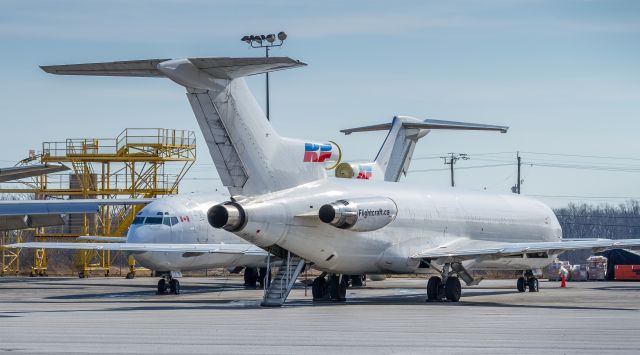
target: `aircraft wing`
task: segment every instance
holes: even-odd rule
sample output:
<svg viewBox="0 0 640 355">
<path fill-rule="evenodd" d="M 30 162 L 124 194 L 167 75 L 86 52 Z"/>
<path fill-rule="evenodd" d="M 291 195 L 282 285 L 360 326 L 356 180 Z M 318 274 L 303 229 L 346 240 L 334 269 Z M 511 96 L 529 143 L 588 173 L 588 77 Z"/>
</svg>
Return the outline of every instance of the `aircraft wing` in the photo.
<svg viewBox="0 0 640 355">
<path fill-rule="evenodd" d="M 137 199 L 86 199 L 64 200 L 16 200 L 0 201 L 0 216 L 40 215 L 79 213 L 99 213 L 99 206 L 110 205 L 133 205 L 148 204 L 156 199 L 150 198 L 139 198 Z"/>
<path fill-rule="evenodd" d="M 241 254 L 244 255 L 269 255 L 266 251 L 256 246 L 249 244 L 184 244 L 140 243 L 100 243 L 38 242 L 29 242 L 25 243 L 18 243 L 7 245 L 8 248 L 52 249 L 81 250 L 99 250 L 122 251 L 131 253 L 154 252 L 170 252 L 193 253 Z"/>
<path fill-rule="evenodd" d="M 439 262 L 451 262 L 475 259 L 493 259 L 529 253 L 539 253 L 558 254 L 566 251 L 584 249 L 591 249 L 595 252 L 616 248 L 635 248 L 640 247 L 640 239 L 620 239 L 616 240 L 608 239 L 586 239 L 584 240 L 575 239 L 553 242 L 511 243 L 503 243 L 481 242 L 466 240 L 459 241 L 454 243 L 426 250 L 412 256 L 411 259 L 425 259 L 436 260 Z"/>
</svg>

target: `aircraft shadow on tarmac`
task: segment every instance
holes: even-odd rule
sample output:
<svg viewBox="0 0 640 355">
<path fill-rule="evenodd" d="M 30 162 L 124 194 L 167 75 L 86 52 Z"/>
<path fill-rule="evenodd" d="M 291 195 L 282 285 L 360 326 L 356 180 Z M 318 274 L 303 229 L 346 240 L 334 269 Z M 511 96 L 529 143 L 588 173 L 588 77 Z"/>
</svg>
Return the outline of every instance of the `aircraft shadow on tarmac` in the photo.
<svg viewBox="0 0 640 355">
<path fill-rule="evenodd" d="M 129 283 L 116 285 L 123 291 L 106 293 L 90 293 L 91 288 L 113 287 L 113 284 L 105 283 L 68 282 L 63 285 L 58 284 L 56 279 L 27 279 L 32 284 L 36 281 L 40 287 L 19 287 L 19 289 L 51 289 L 75 291 L 70 294 L 47 297 L 43 300 L 58 301 L 63 300 L 78 303 L 127 303 L 143 301 L 145 305 L 122 307 L 115 307 L 98 310 L 81 310 L 85 311 L 109 311 L 144 310 L 152 311 L 178 309 L 245 309 L 260 308 L 260 298 L 239 300 L 216 299 L 215 295 L 222 292 L 241 291 L 245 289 L 241 283 L 235 281 L 188 284 L 182 286 L 182 295 L 156 295 L 151 285 Z M 517 303 L 505 303 L 510 301 L 505 299 L 500 302 L 477 300 L 473 298 L 490 296 L 511 295 L 517 296 L 521 293 L 514 290 L 498 288 L 467 288 L 463 290 L 463 298 L 461 302 L 425 302 L 426 295 L 422 288 L 391 288 L 367 286 L 363 288 L 350 289 L 347 302 L 340 303 L 322 302 L 314 302 L 310 299 L 291 298 L 284 307 L 337 307 L 355 305 L 415 305 L 420 304 L 429 307 L 451 306 L 456 307 L 483 307 L 549 309 L 580 310 L 617 310 L 626 311 L 635 309 L 625 308 L 535 303 L 535 298 L 527 305 L 528 300 L 517 299 Z M 621 292 L 638 291 L 639 287 L 635 285 L 623 286 L 617 285 L 591 288 L 595 290 Z M 393 294 L 369 296 L 363 292 L 385 290 Z M 210 294 L 211 298 L 193 300 L 182 296 Z M 295 289 L 301 290 L 305 286 L 297 285 Z M 76 293 L 81 290 L 85 292 Z"/>
<path fill-rule="evenodd" d="M 91 293 L 73 294 L 47 297 L 46 299 L 55 300 L 64 300 L 99 299 L 107 301 L 112 301 L 115 299 L 125 299 L 133 297 L 139 297 L 148 298 L 144 301 L 159 297 L 159 301 L 165 298 L 169 301 L 174 302 L 179 302 L 181 296 L 201 294 L 227 292 L 245 290 L 244 286 L 240 284 L 210 283 L 212 284 L 181 285 L 181 295 L 176 295 L 168 294 L 162 295 L 158 295 L 152 286 L 146 285 L 120 285 L 117 287 L 126 288 L 134 287 L 142 290 L 113 292 L 107 293 Z M 91 284 L 76 288 L 86 290 L 92 286 L 112 287 L 114 285 L 107 285 Z M 75 288 L 69 287 L 69 291 Z"/>
<path fill-rule="evenodd" d="M 546 309 L 563 310 L 595 310 L 638 311 L 634 309 L 615 307 L 606 307 L 547 304 L 530 304 L 478 301 L 473 301 L 473 297 L 497 295 L 520 294 L 513 291 L 496 291 L 490 292 L 465 293 L 463 297 L 468 300 L 456 303 L 448 302 L 425 302 L 425 296 L 421 294 L 366 296 L 355 297 L 346 302 L 337 303 L 325 302 L 314 302 L 310 299 L 292 299 L 286 303 L 285 308 L 318 307 L 345 307 L 357 305 L 370 305 L 374 306 L 395 305 L 423 305 L 427 307 L 485 307 L 508 308 Z M 259 299 L 239 300 L 219 299 L 191 300 L 173 296 L 162 297 L 144 300 L 144 305 L 134 306 L 113 307 L 99 310 L 81 310 L 90 312 L 95 311 L 156 311 L 179 310 L 250 309 L 261 309 Z M 79 297 L 75 299 L 88 299 L 80 303 L 91 303 L 96 302 L 88 297 Z M 216 293 L 211 288 L 207 288 L 203 293 Z M 122 300 L 123 303 L 131 303 L 127 300 Z"/>
</svg>

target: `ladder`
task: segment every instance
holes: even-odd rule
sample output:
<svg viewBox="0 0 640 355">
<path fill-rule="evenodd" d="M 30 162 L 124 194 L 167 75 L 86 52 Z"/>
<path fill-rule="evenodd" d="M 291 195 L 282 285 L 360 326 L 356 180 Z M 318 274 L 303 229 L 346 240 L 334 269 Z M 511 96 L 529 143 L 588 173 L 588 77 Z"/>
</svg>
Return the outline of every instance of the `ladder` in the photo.
<svg viewBox="0 0 640 355">
<path fill-rule="evenodd" d="M 286 255 L 282 258 L 282 262 L 276 274 L 266 289 L 261 306 L 266 307 L 279 307 L 283 305 L 287 298 L 305 264 L 305 260 L 298 256 L 286 250 Z"/>
</svg>

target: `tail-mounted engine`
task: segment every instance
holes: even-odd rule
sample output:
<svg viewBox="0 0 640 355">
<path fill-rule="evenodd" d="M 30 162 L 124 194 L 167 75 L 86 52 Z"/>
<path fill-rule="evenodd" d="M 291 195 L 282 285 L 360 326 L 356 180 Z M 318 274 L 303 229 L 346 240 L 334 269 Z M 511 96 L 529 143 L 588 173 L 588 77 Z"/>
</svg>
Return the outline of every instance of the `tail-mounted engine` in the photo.
<svg viewBox="0 0 640 355">
<path fill-rule="evenodd" d="M 393 200 L 385 197 L 374 197 L 372 198 L 361 198 L 346 200 L 340 200 L 322 206 L 319 211 L 319 217 L 322 222 L 330 224 L 338 228 L 361 232 L 372 231 L 379 229 L 389 224 L 396 218 L 397 212 L 397 206 Z"/>
<path fill-rule="evenodd" d="M 216 205 L 210 208 L 207 213 L 208 223 L 215 228 L 222 228 L 229 231 L 239 231 L 246 223 L 246 218 L 244 210 L 239 204 L 232 202 L 227 202 L 222 204 Z"/>
</svg>

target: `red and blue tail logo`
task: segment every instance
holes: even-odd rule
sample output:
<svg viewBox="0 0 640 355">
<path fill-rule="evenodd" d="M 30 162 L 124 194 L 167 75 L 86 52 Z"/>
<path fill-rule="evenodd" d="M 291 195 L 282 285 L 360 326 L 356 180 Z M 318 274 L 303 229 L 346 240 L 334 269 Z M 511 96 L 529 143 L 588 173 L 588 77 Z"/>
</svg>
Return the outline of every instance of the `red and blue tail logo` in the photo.
<svg viewBox="0 0 640 355">
<path fill-rule="evenodd" d="M 372 167 L 370 166 L 365 166 L 367 165 L 363 166 L 359 166 L 359 170 L 358 174 L 356 178 L 359 179 L 370 179 L 372 176 Z"/>
<path fill-rule="evenodd" d="M 323 144 L 305 143 L 305 151 L 303 161 L 306 162 L 324 162 L 332 156 L 332 144 Z"/>
</svg>

